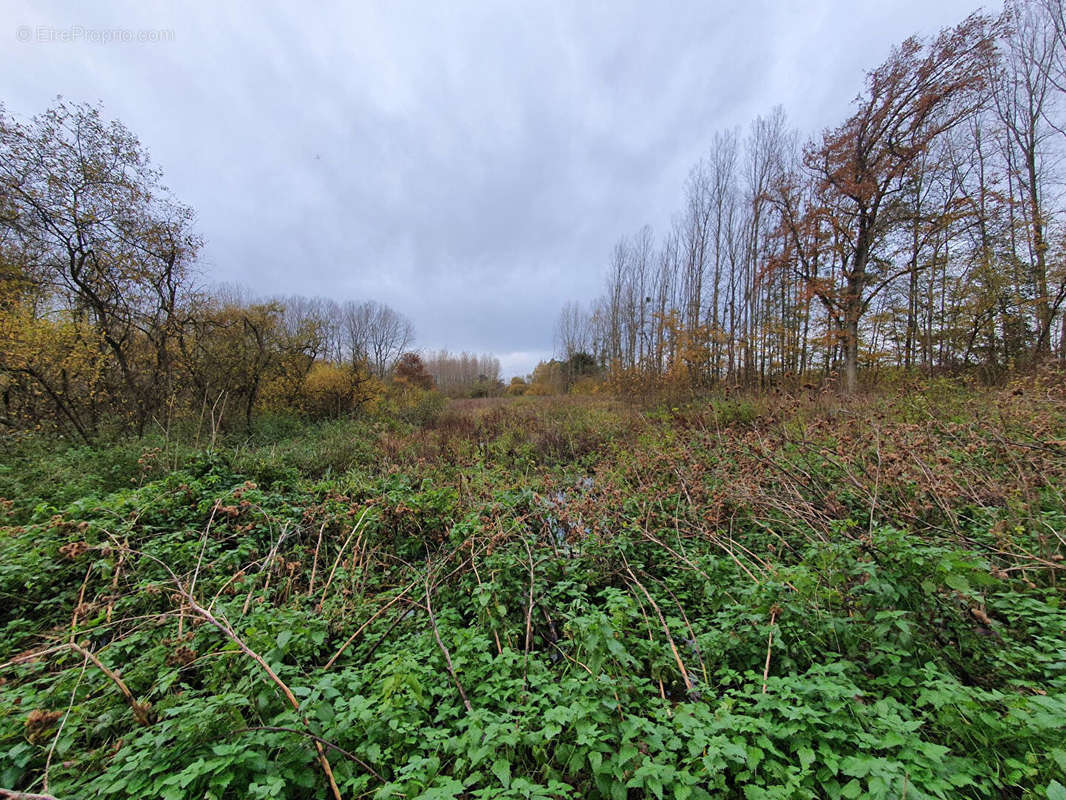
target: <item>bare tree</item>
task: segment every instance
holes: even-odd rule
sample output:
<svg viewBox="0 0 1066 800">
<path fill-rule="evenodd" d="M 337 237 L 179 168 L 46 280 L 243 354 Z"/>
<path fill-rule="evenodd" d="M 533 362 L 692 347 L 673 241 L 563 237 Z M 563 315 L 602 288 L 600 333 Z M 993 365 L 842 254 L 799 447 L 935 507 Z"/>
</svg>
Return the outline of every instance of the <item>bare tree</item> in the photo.
<svg viewBox="0 0 1066 800">
<path fill-rule="evenodd" d="M 1039 4 L 1014 1 L 1007 4 L 1005 15 L 1009 33 L 1002 39 L 1002 62 L 992 75 L 992 95 L 999 120 L 1006 134 L 1007 158 L 1018 178 L 1017 193 L 1023 200 L 1027 252 L 1025 260 L 1030 261 L 1037 331 L 1034 350 L 1038 357 L 1049 351 L 1051 330 L 1056 310 L 1066 296 L 1066 283 L 1054 290 L 1049 284 L 1047 228 L 1047 215 L 1044 203 L 1046 183 L 1046 158 L 1054 128 L 1048 123 L 1055 87 L 1051 80 L 1056 68 L 1058 41 L 1055 22 Z"/>
<path fill-rule="evenodd" d="M 565 360 L 570 359 L 573 355 L 583 352 L 588 353 L 591 349 L 591 334 L 588 315 L 582 310 L 580 302 L 567 302 L 563 307 L 557 322 L 555 338 L 558 355 Z"/>
<path fill-rule="evenodd" d="M 350 302 L 343 304 L 341 312 L 341 338 L 350 359 L 354 361 L 365 361 L 375 375 L 383 379 L 388 375 L 396 361 L 414 343 L 414 328 L 409 320 L 388 306 L 374 301 L 359 303 Z"/>
</svg>

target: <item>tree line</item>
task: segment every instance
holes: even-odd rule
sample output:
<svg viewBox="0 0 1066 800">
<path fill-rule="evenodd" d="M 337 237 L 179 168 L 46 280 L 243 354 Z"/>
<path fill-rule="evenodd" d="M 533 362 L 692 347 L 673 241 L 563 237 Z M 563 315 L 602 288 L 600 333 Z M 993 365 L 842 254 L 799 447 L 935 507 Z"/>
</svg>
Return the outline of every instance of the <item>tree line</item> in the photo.
<svg viewBox="0 0 1066 800">
<path fill-rule="evenodd" d="M 976 14 L 930 38 L 913 37 L 894 48 L 886 62 L 869 72 L 849 118 L 805 142 L 779 107 L 754 121 L 744 134 L 735 129 L 718 132 L 684 184 L 683 205 L 665 234 L 656 238 L 648 226 L 619 240 L 612 252 L 603 295 L 589 304 L 568 303 L 556 324 L 557 359 L 552 362 L 565 385 L 574 362 L 590 362 L 616 382 L 671 381 L 687 386 L 762 385 L 784 379 L 832 379 L 853 391 L 861 368 L 977 369 L 989 377 L 1053 357 L 1066 358 L 1064 232 L 1062 221 L 1063 94 L 1066 89 L 1066 36 L 1062 0 L 1010 0 L 999 17 Z"/>
<path fill-rule="evenodd" d="M 500 375 L 501 369 L 499 359 L 490 354 L 475 354 L 464 352 L 453 354 L 445 349 L 425 354 L 424 361 L 427 372 L 433 376 L 437 388 L 446 395 L 481 397 L 497 395 L 503 391 Z"/>
<path fill-rule="evenodd" d="M 298 297 L 258 298 L 236 287 L 203 287 L 195 265 L 203 242 L 193 229 L 194 212 L 174 198 L 136 137 L 119 122 L 105 120 L 98 107 L 58 101 L 45 112 L 23 123 L 10 117 L 0 105 L 0 427 L 16 430 L 51 427 L 88 442 L 105 427 L 142 432 L 153 423 L 166 427 L 178 416 L 208 416 L 211 425 L 250 425 L 256 409 L 285 408 L 321 417 L 350 413 L 383 393 L 396 364 L 415 341 L 412 322 L 385 304 Z"/>
</svg>

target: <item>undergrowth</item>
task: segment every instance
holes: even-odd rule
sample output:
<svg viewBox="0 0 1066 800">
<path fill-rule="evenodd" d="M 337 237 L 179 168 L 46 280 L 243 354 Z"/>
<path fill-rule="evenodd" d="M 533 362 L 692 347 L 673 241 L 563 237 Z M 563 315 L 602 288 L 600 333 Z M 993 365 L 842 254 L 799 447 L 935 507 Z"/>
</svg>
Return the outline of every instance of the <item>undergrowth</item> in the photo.
<svg viewBox="0 0 1066 800">
<path fill-rule="evenodd" d="M 421 420 L 367 419 L 310 427 L 275 419 L 251 437 L 223 438 L 209 450 L 163 435 L 88 449 L 33 438 L 5 445 L 0 479 L 0 787 L 58 797 L 263 798 L 285 797 L 528 798 L 1066 798 L 1066 615 L 1061 587 L 1066 521 L 1066 413 L 1060 388 L 1019 384 L 990 395 L 955 385 L 840 401 L 822 397 L 714 398 L 642 411 L 602 400 L 529 399 L 455 406 Z"/>
</svg>

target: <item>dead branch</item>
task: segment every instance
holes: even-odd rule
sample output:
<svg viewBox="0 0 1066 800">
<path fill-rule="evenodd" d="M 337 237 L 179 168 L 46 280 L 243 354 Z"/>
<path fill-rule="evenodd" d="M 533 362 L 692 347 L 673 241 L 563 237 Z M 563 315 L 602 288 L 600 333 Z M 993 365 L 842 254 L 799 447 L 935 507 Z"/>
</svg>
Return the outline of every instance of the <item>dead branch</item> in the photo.
<svg viewBox="0 0 1066 800">
<path fill-rule="evenodd" d="M 260 667 L 279 688 L 295 711 L 300 715 L 306 726 L 308 721 L 302 715 L 299 702 L 291 690 L 280 678 L 264 659 L 256 653 L 241 639 L 228 622 L 216 618 L 211 612 L 199 605 L 195 599 L 179 583 L 177 585 L 189 608 L 218 630 L 232 642 L 247 656 L 257 663 Z M 322 744 L 316 740 L 315 744 L 321 766 L 326 776 L 335 800 L 341 800 L 340 790 L 336 783 L 331 767 Z"/>
<path fill-rule="evenodd" d="M 648 600 L 658 616 L 671 650 L 684 682 L 687 691 L 692 692 L 693 684 L 682 660 L 661 610 L 658 605 L 644 586 L 636 576 L 623 556 L 626 572 Z"/>
<path fill-rule="evenodd" d="M 141 725 L 146 726 L 151 724 L 150 703 L 137 701 L 127 686 L 115 672 L 102 663 L 98 657 L 90 651 L 75 642 L 71 642 L 66 646 L 82 655 L 89 660 L 115 684 L 123 695 L 126 701 L 130 706 L 136 721 Z"/>
<path fill-rule="evenodd" d="M 59 800 L 55 796 L 48 794 L 22 792 L 8 789 L 0 788 L 0 799 L 5 800 Z"/>
</svg>

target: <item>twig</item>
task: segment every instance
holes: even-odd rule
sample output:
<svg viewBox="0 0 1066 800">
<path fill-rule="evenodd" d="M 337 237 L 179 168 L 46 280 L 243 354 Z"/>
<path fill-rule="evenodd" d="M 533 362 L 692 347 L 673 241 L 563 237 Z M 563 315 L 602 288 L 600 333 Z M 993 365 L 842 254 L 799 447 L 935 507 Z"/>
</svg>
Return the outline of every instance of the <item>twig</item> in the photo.
<svg viewBox="0 0 1066 800">
<path fill-rule="evenodd" d="M 471 558 L 471 563 L 472 569 L 479 587 L 479 589 L 483 588 L 483 583 L 478 572 L 475 560 Z M 494 637 L 498 655 L 502 655 L 502 646 L 500 640 L 499 634 L 494 625 L 493 630 L 493 635 Z M 460 485 L 462 482 L 462 477 L 460 474 Z"/>
<path fill-rule="evenodd" d="M 221 498 L 217 498 L 213 506 L 203 534 L 201 538 L 201 544 L 196 564 L 190 584 L 189 589 L 190 594 L 194 591 L 209 537 L 212 524 L 221 505 Z M 185 610 L 185 604 L 182 602 L 179 612 L 178 628 L 177 635 L 179 641 L 182 640 Z"/>
<path fill-rule="evenodd" d="M 324 666 L 324 670 L 329 670 L 343 653 L 358 636 L 372 623 L 393 605 L 404 597 L 417 585 L 417 581 L 411 583 L 400 593 L 382 607 L 361 625 L 356 630 L 340 647 Z"/>
<path fill-rule="evenodd" d="M 532 613 L 534 601 L 534 588 L 535 566 L 533 559 L 532 552 L 529 547 L 528 543 L 523 540 L 527 553 L 529 561 L 529 581 L 528 600 L 525 624 L 524 663 L 524 673 L 528 665 L 528 658 L 532 643 Z"/>
<path fill-rule="evenodd" d="M 383 642 L 391 635 L 393 630 L 409 615 L 410 611 L 406 611 L 396 615 L 392 622 L 373 645 L 369 648 L 360 661 L 359 666 L 362 666 L 369 662 L 373 655 Z M 407 599 L 408 603 L 421 607 L 421 605 L 412 600 Z"/>
<path fill-rule="evenodd" d="M 647 629 L 649 643 L 655 643 L 654 634 L 651 622 L 644 607 L 643 602 L 639 596 L 635 596 L 638 607 L 643 618 Z M 660 676 L 657 680 L 661 699 L 665 702 L 666 695 L 664 682 Z"/>
<path fill-rule="evenodd" d="M 21 654 L 4 663 L 0 663 L 0 670 L 4 670 L 16 665 L 28 663 L 40 658 L 62 651 L 69 649 L 69 643 L 65 643 L 37 651 Z"/>
<path fill-rule="evenodd" d="M 269 588 L 278 553 L 281 545 L 285 539 L 288 532 L 284 526 L 277 540 L 272 546 L 266 557 L 260 570 L 260 575 L 265 569 L 267 572 L 267 578 L 264 588 L 264 597 L 269 592 Z M 256 588 L 253 580 L 245 599 L 241 612 L 242 616 L 248 613 L 251 603 L 252 598 Z"/>
<path fill-rule="evenodd" d="M 661 610 L 658 605 L 630 568 L 623 555 L 626 571 L 648 600 L 657 614 L 682 677 L 687 691 L 691 693 L 693 685 L 677 648 Z"/>
<path fill-rule="evenodd" d="M 323 536 L 324 529 L 328 521 L 322 522 L 318 535 L 313 557 L 312 571 L 309 582 L 308 594 L 313 595 L 320 548 Z"/>
<path fill-rule="evenodd" d="M 194 592 L 199 573 L 201 568 L 204 555 L 211 528 L 217 513 L 222 504 L 222 499 L 218 497 L 213 505 L 201 539 L 201 545 L 193 575 L 192 576 L 189 588 L 190 593 Z"/>
<path fill-rule="evenodd" d="M 105 620 L 109 625 L 112 618 L 115 599 L 118 592 L 118 588 L 120 577 L 125 561 L 126 551 L 120 549 L 112 579 L 111 586 L 111 592 L 106 609 Z M 124 542 L 128 547 L 128 539 Z"/>
<path fill-rule="evenodd" d="M 364 629 L 385 611 L 396 602 L 405 597 L 421 581 L 417 580 L 407 585 L 401 592 L 375 614 L 344 642 L 335 654 L 325 665 L 325 669 L 329 669 Z M 456 547 L 442 559 L 440 563 L 445 563 L 464 548 L 469 539 Z M 462 569 L 466 562 L 465 561 L 449 572 L 442 580 L 446 580 L 454 575 Z M 380 639 L 371 650 L 372 653 L 381 641 Z M 395 622 L 389 630 L 395 627 Z"/>
<path fill-rule="evenodd" d="M 363 511 L 352 530 L 339 551 L 322 592 L 321 598 L 318 605 L 321 606 L 325 601 L 328 591 L 344 552 L 354 535 L 359 532 L 366 515 L 370 509 L 368 505 Z"/>
<path fill-rule="evenodd" d="M 70 640 L 71 644 L 75 641 L 79 614 L 79 610 L 83 607 L 86 587 L 93 568 L 91 563 L 87 570 L 80 589 L 77 603 L 73 611 L 71 625 Z"/>
<path fill-rule="evenodd" d="M 8 789 L 0 788 L 0 797 L 4 800 L 59 800 L 51 794 L 31 793 L 22 792 Z"/>
<path fill-rule="evenodd" d="M 879 496 L 882 467 L 882 457 L 880 441 L 880 430 L 875 427 L 875 444 L 877 459 L 877 465 L 869 515 L 868 535 L 872 537 L 873 533 L 876 510 Z"/>
<path fill-rule="evenodd" d="M 276 726 L 257 726 L 238 729 L 232 732 L 234 734 L 259 731 L 292 733 L 310 738 L 320 745 L 336 751 L 347 758 L 357 763 L 373 776 L 383 783 L 387 783 L 386 779 L 367 763 L 349 751 L 309 731 L 286 727 Z"/>
<path fill-rule="evenodd" d="M 763 674 L 763 679 L 762 694 L 767 692 L 768 677 L 770 665 L 773 639 L 773 627 L 776 618 L 777 608 L 775 607 L 771 609 L 770 627 L 766 657 Z"/>
<path fill-rule="evenodd" d="M 461 683 L 454 669 L 449 651 L 442 640 L 440 636 L 431 604 L 430 586 L 428 579 L 425 584 L 426 608 L 431 624 L 435 639 L 444 656 L 447 668 L 458 690 L 464 705 L 468 713 L 472 713 L 473 710 Z"/>
<path fill-rule="evenodd" d="M 67 721 L 76 699 L 77 691 L 85 674 L 88 662 L 88 658 L 84 658 L 80 673 L 71 694 L 70 701 L 58 728 L 48 752 L 43 773 L 42 787 L 45 792 L 48 792 L 48 779 L 53 756 L 60 737 Z"/>
<path fill-rule="evenodd" d="M 697 641 L 695 632 L 680 601 L 672 591 L 663 583 L 662 588 L 674 601 L 681 615 L 689 634 L 692 645 L 699 661 L 705 684 L 710 683 L 706 667 Z"/>
</svg>

